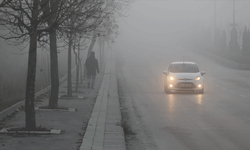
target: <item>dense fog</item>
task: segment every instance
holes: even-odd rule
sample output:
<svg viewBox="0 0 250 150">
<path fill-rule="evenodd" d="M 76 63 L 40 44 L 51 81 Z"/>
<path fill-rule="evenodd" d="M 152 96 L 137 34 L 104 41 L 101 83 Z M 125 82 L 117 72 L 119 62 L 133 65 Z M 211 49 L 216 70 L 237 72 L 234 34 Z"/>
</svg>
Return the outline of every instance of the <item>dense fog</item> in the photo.
<svg viewBox="0 0 250 150">
<path fill-rule="evenodd" d="M 24 90 L 25 89 L 27 69 L 28 57 L 28 49 L 27 45 L 9 45 L 5 40 L 4 42 L 1 38 L 0 43 L 0 82 L 1 88 L 5 87 L 11 88 L 15 87 L 16 89 L 20 89 Z M 49 68 L 50 62 L 50 57 L 49 50 L 47 49 L 38 48 L 37 60 L 36 83 L 36 89 L 39 90 L 46 87 L 46 86 L 50 85 L 50 72 Z M 58 47 L 59 78 L 63 77 L 67 73 L 68 61 L 68 46 L 64 47 Z M 82 65 L 86 59 L 87 51 L 87 46 L 81 49 L 86 49 L 81 51 Z M 75 56 L 72 50 L 72 66 L 74 69 L 75 63 Z M 97 51 L 97 58 L 99 54 L 97 50 L 99 45 L 97 41 L 94 48 L 94 51 Z M 66 45 L 62 43 L 57 45 Z"/>
<path fill-rule="evenodd" d="M 232 28 L 230 25 L 233 21 L 233 0 L 225 0 L 221 1 L 205 0 L 203 1 L 195 0 L 138 0 L 134 2 L 131 8 L 127 13 L 127 17 L 120 20 L 120 35 L 117 41 L 120 44 L 128 46 L 128 45 L 146 49 L 164 49 L 164 44 L 168 41 L 174 41 L 175 43 L 179 41 L 186 42 L 190 42 L 190 40 L 197 39 L 207 31 L 212 41 L 213 40 L 214 28 L 219 29 L 219 37 L 224 29 L 227 34 L 227 43 L 230 39 L 230 33 Z M 239 43 L 245 26 L 249 26 L 249 16 L 248 18 L 250 2 L 247 1 L 235 0 L 235 20 L 237 24 Z"/>
<path fill-rule="evenodd" d="M 218 36 L 221 36 L 221 32 L 225 29 L 227 35 L 226 40 L 228 45 L 230 40 L 230 33 L 232 28 L 230 25 L 233 21 L 233 1 L 231 0 L 218 1 L 208 0 L 204 1 L 194 0 L 136 0 L 131 6 L 131 8 L 125 13 L 125 17 L 119 19 L 118 25 L 120 34 L 115 41 L 116 43 L 114 49 L 121 49 L 125 52 L 128 49 L 142 49 L 151 51 L 160 50 L 166 50 L 166 44 L 172 43 L 175 44 L 191 44 L 199 47 L 203 46 L 205 48 L 210 46 L 214 39 L 215 27 L 218 32 Z M 12 45 L 8 45 L 5 41 L 0 40 L 0 80 L 1 86 L 14 84 L 12 86 L 19 85 L 24 87 L 26 78 L 27 66 L 27 46 L 23 45 L 16 46 Z M 249 10 L 250 2 L 242 0 L 242 1 L 235 1 L 235 20 L 237 24 L 238 38 L 239 45 L 241 49 L 242 36 L 245 26 L 249 28 Z M 49 54 L 48 50 L 38 49 L 37 81 L 42 80 L 49 84 Z M 60 77 L 67 72 L 67 48 L 61 48 L 59 55 L 59 67 Z M 98 43 L 96 43 L 94 50 L 98 51 Z M 83 62 L 87 54 L 83 53 L 82 52 Z M 72 58 L 74 59 L 74 54 L 72 53 Z M 74 60 L 71 62 L 74 66 Z"/>
</svg>

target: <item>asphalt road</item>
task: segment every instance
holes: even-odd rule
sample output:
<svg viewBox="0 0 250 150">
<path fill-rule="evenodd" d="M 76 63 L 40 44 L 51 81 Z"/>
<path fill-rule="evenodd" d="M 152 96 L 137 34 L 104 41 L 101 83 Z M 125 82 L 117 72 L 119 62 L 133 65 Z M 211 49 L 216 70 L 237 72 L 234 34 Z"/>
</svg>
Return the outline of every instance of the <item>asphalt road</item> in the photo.
<svg viewBox="0 0 250 150">
<path fill-rule="evenodd" d="M 246 71 L 234 70 L 220 65 L 207 58 L 198 55 L 194 52 L 187 50 L 183 47 L 173 45 L 165 46 L 165 50 L 156 50 L 158 49 L 147 50 L 138 48 L 132 49 L 121 48 L 117 50 L 118 54 L 117 70 L 121 79 L 121 83 L 124 87 L 125 93 L 126 104 L 128 108 L 133 128 L 137 134 L 137 137 L 142 145 L 143 149 L 154 150 L 250 150 L 250 91 L 250 71 Z M 183 57 L 187 61 L 193 61 L 197 63 L 201 71 L 205 71 L 205 93 L 201 94 L 183 93 L 165 94 L 163 88 L 163 79 L 164 75 L 162 73 L 171 61 L 181 61 Z"/>
</svg>

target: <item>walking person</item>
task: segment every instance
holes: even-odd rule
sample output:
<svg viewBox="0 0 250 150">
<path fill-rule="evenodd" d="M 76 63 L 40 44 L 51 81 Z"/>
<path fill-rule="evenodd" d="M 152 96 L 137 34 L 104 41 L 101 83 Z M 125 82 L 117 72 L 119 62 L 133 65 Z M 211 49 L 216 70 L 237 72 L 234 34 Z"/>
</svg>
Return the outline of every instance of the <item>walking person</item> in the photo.
<svg viewBox="0 0 250 150">
<path fill-rule="evenodd" d="M 92 51 L 89 57 L 86 59 L 85 64 L 87 71 L 87 84 L 89 85 L 87 85 L 89 89 L 91 87 L 92 90 L 94 87 L 96 75 L 96 72 L 99 73 L 99 68 L 98 61 L 95 57 L 95 52 Z"/>
</svg>

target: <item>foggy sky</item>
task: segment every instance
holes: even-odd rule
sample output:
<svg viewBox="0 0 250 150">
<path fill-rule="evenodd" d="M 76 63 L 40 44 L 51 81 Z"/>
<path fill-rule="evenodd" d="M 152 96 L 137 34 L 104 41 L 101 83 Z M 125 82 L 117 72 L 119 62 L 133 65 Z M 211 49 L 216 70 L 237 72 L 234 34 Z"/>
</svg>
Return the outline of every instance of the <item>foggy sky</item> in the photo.
<svg viewBox="0 0 250 150">
<path fill-rule="evenodd" d="M 181 36 L 187 38 L 193 36 L 195 30 L 200 30 L 200 27 L 214 29 L 214 1 L 205 0 L 201 1 L 189 0 L 136 0 L 132 5 L 130 9 L 126 13 L 127 17 L 120 19 L 119 24 L 120 35 L 116 41 L 120 46 L 127 47 L 128 45 L 128 48 L 132 46 L 138 48 L 153 49 L 157 44 L 158 48 L 164 49 L 164 44 L 168 41 L 173 40 L 177 35 L 177 39 Z M 216 28 L 224 29 L 229 32 L 231 28 L 230 25 L 233 21 L 233 0 L 216 0 Z M 250 26 L 250 19 L 249 15 L 250 9 L 250 1 L 240 1 L 236 1 L 236 21 L 238 24 L 238 30 L 243 31 L 245 25 Z"/>
</svg>

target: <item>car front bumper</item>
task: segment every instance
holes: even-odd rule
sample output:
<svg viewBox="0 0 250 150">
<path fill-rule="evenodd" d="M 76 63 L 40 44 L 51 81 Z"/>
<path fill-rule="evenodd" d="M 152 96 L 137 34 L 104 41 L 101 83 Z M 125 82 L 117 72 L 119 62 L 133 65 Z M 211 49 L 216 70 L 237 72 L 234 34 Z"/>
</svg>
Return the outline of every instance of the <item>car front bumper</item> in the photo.
<svg viewBox="0 0 250 150">
<path fill-rule="evenodd" d="M 168 81 L 167 84 L 168 90 L 181 91 L 201 91 L 204 87 L 203 79 L 202 81 L 186 80 L 188 81 L 183 80 L 181 81 Z"/>
</svg>

